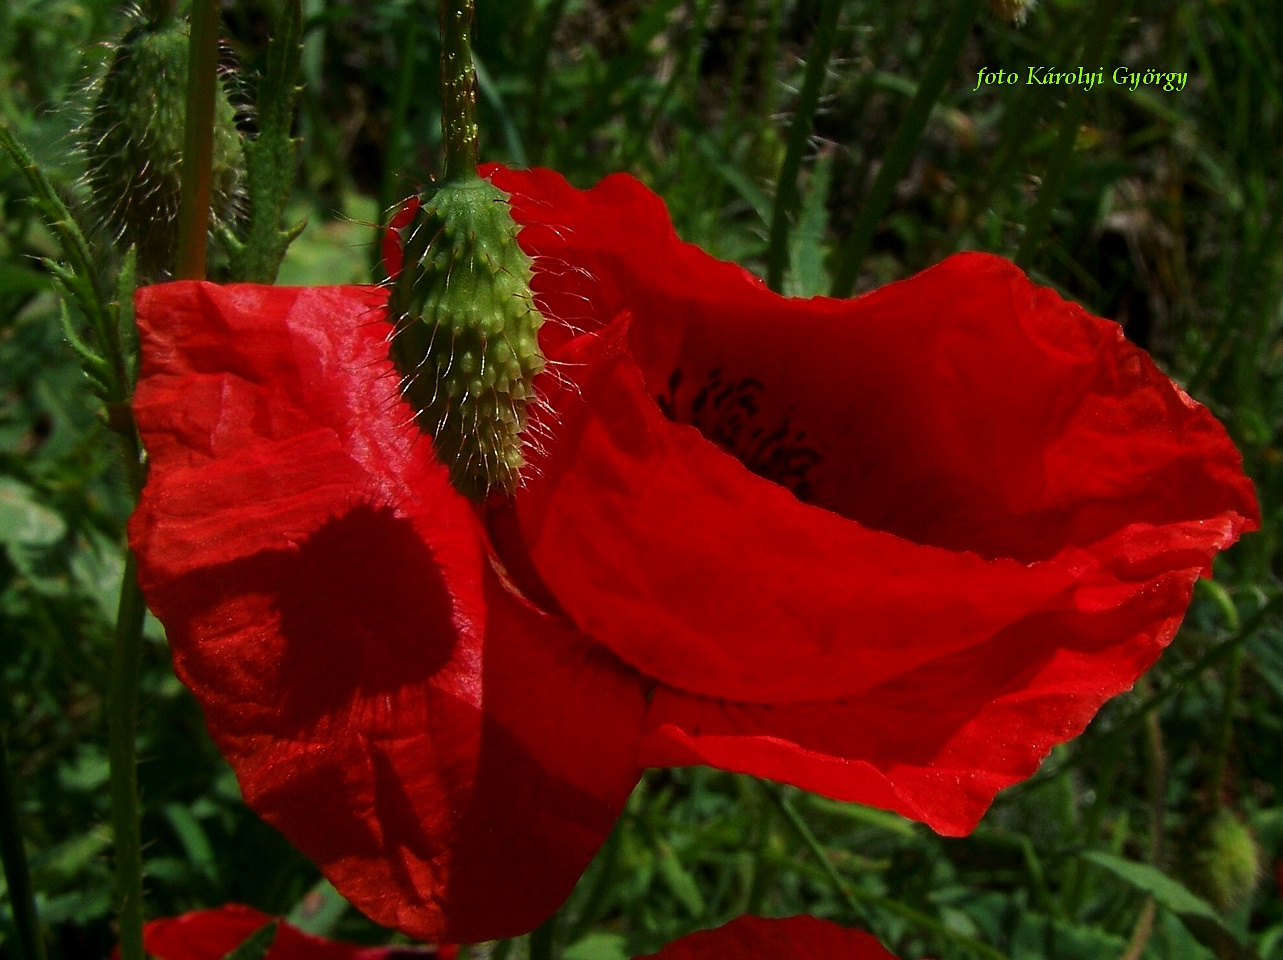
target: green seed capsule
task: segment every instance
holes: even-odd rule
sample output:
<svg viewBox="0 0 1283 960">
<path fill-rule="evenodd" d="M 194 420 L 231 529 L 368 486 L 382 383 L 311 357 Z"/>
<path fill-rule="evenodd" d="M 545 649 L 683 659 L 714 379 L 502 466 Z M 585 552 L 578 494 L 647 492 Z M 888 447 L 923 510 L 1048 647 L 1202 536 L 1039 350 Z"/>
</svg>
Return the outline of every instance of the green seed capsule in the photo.
<svg viewBox="0 0 1283 960">
<path fill-rule="evenodd" d="M 89 161 L 88 182 L 95 211 L 105 226 L 125 247 L 136 247 L 140 277 L 157 280 L 172 269 L 178 249 L 178 215 L 186 106 L 189 49 L 187 24 L 172 20 L 166 25 L 139 24 L 129 31 L 116 50 L 108 70 L 97 86 L 93 107 L 80 135 Z M 235 125 L 235 115 L 220 77 L 216 87 L 210 210 L 212 227 L 234 220 L 240 198 L 243 164 L 240 136 Z"/>
<path fill-rule="evenodd" d="M 419 429 L 432 438 L 436 455 L 448 467 L 451 484 L 464 495 L 479 500 L 495 490 L 511 493 L 518 487 L 525 460 L 522 435 L 527 426 L 533 378 L 545 368 L 536 335 L 543 321 L 530 289 L 532 262 L 516 243 L 518 228 L 510 214 L 507 195 L 485 180 L 472 177 L 447 182 L 427 197 L 403 233 L 405 244 L 404 268 L 393 283 L 389 317 L 394 326 L 389 355 L 402 378 L 402 395 L 414 408 Z"/>
<path fill-rule="evenodd" d="M 1195 856 L 1195 869 L 1190 886 L 1205 897 L 1223 914 L 1233 911 L 1250 898 L 1261 876 L 1261 856 L 1259 847 L 1251 830 L 1242 820 L 1229 811 L 1222 811 L 1196 833 L 1199 841 Z"/>
</svg>

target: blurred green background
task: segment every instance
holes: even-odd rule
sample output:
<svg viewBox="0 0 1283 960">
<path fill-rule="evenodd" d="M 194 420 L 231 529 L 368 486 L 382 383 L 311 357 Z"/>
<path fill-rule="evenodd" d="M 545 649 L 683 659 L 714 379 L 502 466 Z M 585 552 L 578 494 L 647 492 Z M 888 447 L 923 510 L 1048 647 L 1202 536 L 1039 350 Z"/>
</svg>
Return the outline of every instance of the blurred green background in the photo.
<svg viewBox="0 0 1283 960">
<path fill-rule="evenodd" d="M 967 248 L 1017 256 L 1034 277 L 1112 319 L 1229 427 L 1259 488 L 1266 526 L 1219 561 L 1169 652 L 1133 693 L 1114 700 L 1079 740 L 1056 751 L 1033 781 L 1005 792 L 974 836 L 949 841 L 896 817 L 705 770 L 652 771 L 561 917 L 567 960 L 619 960 L 744 912 L 817 914 L 871 929 L 902 957 L 1036 960 L 1283 958 L 1283 618 L 1280 614 L 1279 543 L 1283 478 L 1283 296 L 1283 7 L 1274 0 L 1169 0 L 1127 7 L 1109 0 L 1044 0 L 1021 27 L 983 9 L 919 135 L 894 143 L 943 24 L 947 3 L 810 0 L 479 0 L 477 27 L 483 158 L 553 166 L 584 187 L 616 169 L 635 173 L 665 198 L 681 237 L 766 275 L 774 201 L 784 181 L 787 240 L 776 255 L 786 293 L 808 296 L 830 291 L 853 232 L 862 233 L 855 289 L 871 289 Z M 15 167 L 0 158 L 0 716 L 52 958 L 105 957 L 112 943 L 104 692 L 128 498 L 114 448 L 58 323 L 58 302 L 41 258 L 58 255 Z M 293 212 L 309 222 L 284 263 L 282 283 L 370 281 L 379 213 L 429 179 L 441 163 L 434 4 L 306 0 L 298 133 L 303 143 Z M 307 862 L 241 805 L 234 779 L 206 737 L 199 709 L 173 676 L 159 625 L 147 624 L 139 745 L 147 906 L 152 917 L 238 900 L 293 917 L 311 930 L 376 943 L 389 937 L 333 897 Z M 122 5 L 98 0 L 5 0 L 0 5 L 0 116 L 28 146 L 74 210 L 83 210 L 83 161 L 75 147 L 86 91 L 128 23 Z M 1187 72 L 1185 89 L 976 85 L 979 69 L 1075 68 L 1097 58 L 1106 68 Z M 246 130 L 275 4 L 225 0 L 225 63 Z M 15 949 L 8 896 L 0 901 L 0 955 Z M 815 65 L 815 116 L 805 108 L 808 64 Z M 886 213 L 857 222 L 883 188 Z"/>
</svg>

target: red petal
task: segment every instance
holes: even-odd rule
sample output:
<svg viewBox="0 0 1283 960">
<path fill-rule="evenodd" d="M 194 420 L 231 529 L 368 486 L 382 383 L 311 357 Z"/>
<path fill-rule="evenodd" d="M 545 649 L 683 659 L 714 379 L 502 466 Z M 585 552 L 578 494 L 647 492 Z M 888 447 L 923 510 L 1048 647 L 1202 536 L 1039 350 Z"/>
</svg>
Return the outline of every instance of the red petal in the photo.
<svg viewBox="0 0 1283 960">
<path fill-rule="evenodd" d="M 828 921 L 804 915 L 778 919 L 742 916 L 719 928 L 691 934 L 669 944 L 657 953 L 637 960 L 896 960 L 871 934 L 846 928 Z"/>
<path fill-rule="evenodd" d="M 577 625 L 641 671 L 683 691 L 760 703 L 796 702 L 850 695 L 944 655 L 981 643 L 1070 587 L 1075 571 L 1063 565 L 1022 565 L 917 545 L 800 502 L 784 488 L 750 473 L 691 428 L 666 421 L 644 389 L 640 374 L 624 349 L 610 346 L 624 335 L 622 322 L 598 338 L 583 338 L 585 353 L 557 355 L 593 372 L 573 388 L 581 400 L 554 397 L 563 419 L 546 461 L 517 499 L 525 539 L 539 572 Z M 593 357 L 614 350 L 609 360 Z"/>
<path fill-rule="evenodd" d="M 147 954 L 157 960 L 222 960 L 252 934 L 274 919 L 250 907 L 233 904 L 216 909 L 189 913 L 179 917 L 150 921 L 144 929 L 144 943 Z M 446 955 L 442 951 L 419 948 L 393 947 L 368 947 L 330 941 L 306 934 L 282 922 L 264 960 L 389 960 L 393 958 L 438 957 Z"/>
<path fill-rule="evenodd" d="M 403 243 L 400 231 L 410 223 L 422 203 L 417 195 L 404 200 L 390 220 L 382 238 L 382 252 L 385 269 L 389 277 L 394 278 L 400 273 L 403 262 Z"/>
<path fill-rule="evenodd" d="M 784 300 L 743 273 L 677 241 L 657 199 L 629 177 L 613 177 L 583 194 L 547 172 L 496 171 L 494 181 L 513 194 L 524 245 L 536 256 L 548 312 L 578 309 L 574 322 L 596 334 L 553 352 L 580 383 L 555 399 L 565 422 L 543 472 L 517 500 L 534 565 L 575 623 L 662 684 L 652 705 L 643 759 L 647 764 L 711 763 L 902 811 L 951 834 L 970 830 L 998 788 L 1031 774 L 1051 746 L 1078 733 L 1105 699 L 1129 687 L 1176 632 L 1197 575 L 1260 516 L 1251 487 L 1225 431 L 1122 337 L 1121 329 L 1032 284 L 1012 264 L 983 254 L 964 255 L 855 301 Z M 606 324 L 625 310 L 632 318 L 626 334 Z"/>
<path fill-rule="evenodd" d="M 152 462 L 150 479 L 130 528 L 145 596 L 168 632 L 177 671 L 204 706 L 211 733 L 236 770 L 248 803 L 317 863 L 345 896 L 376 920 L 426 940 L 471 941 L 517 934 L 537 924 L 560 904 L 610 829 L 637 777 L 634 759 L 644 699 L 636 678 L 596 652 L 586 639 L 523 603 L 502 586 L 491 567 L 477 519 L 410 425 L 387 357 L 380 293 L 364 288 L 297 289 L 175 283 L 141 290 L 136 303 L 145 359 L 135 410 Z"/>
</svg>

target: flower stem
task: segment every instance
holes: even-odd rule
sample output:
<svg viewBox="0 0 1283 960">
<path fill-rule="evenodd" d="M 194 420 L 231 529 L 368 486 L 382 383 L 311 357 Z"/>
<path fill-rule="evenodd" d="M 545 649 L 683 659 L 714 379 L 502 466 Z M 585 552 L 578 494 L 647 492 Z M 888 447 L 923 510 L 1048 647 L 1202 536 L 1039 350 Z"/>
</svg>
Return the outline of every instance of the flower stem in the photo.
<svg viewBox="0 0 1283 960">
<path fill-rule="evenodd" d="M 928 119 L 950 76 L 984 0 L 955 0 L 914 95 L 885 155 L 880 168 L 851 231 L 840 249 L 831 290 L 831 296 L 844 298 L 851 296 L 863 261 L 869 250 L 877 227 L 892 200 L 895 187 L 911 162 Z"/>
<path fill-rule="evenodd" d="M 1051 214 L 1068 180 L 1068 172 L 1073 156 L 1075 142 L 1084 117 L 1089 96 L 1085 88 L 1077 88 L 1071 95 L 1062 113 L 1059 131 L 1035 207 L 1026 224 L 1026 228 L 1014 260 L 1017 265 L 1027 269 L 1038 251 L 1050 220 Z M 1098 0 L 1088 25 L 1080 59 L 1086 70 L 1092 71 L 1105 62 L 1110 48 L 1111 29 L 1119 16 L 1131 5 L 1127 0 Z"/>
<path fill-rule="evenodd" d="M 1221 713 L 1218 724 L 1211 782 L 1210 808 L 1214 812 L 1219 812 L 1224 804 L 1229 754 L 1233 739 L 1233 720 L 1240 692 L 1243 661 L 1243 647 L 1238 645 L 1231 653 L 1224 680 L 1224 689 Z"/>
<path fill-rule="evenodd" d="M 18 807 L 12 781 L 9 774 L 9 762 L 4 737 L 0 734 L 0 851 L 20 954 L 28 960 L 45 960 L 44 944 L 40 933 L 24 845 L 18 822 Z"/>
<path fill-rule="evenodd" d="M 962 945 L 975 955 L 990 960 L 1010 960 L 1004 954 L 973 938 L 951 929 L 940 921 L 904 904 L 848 885 L 835 866 L 828 854 L 802 817 L 781 790 L 763 782 L 761 787 L 774 802 L 799 838 L 808 849 L 851 913 L 859 919 L 866 919 L 870 912 L 864 905 L 895 915 L 942 938 Z"/>
<path fill-rule="evenodd" d="M 194 0 L 190 20 L 188 79 L 179 217 L 179 250 L 176 276 L 181 279 L 204 279 L 206 275 L 206 247 L 211 189 L 214 122 L 218 48 L 218 5 L 216 0 Z"/>
<path fill-rule="evenodd" d="M 127 555 L 117 614 L 107 707 L 115 878 L 121 960 L 143 960 L 141 855 L 135 747 L 137 688 L 145 605 L 138 585 L 136 559 L 131 550 Z"/>
<path fill-rule="evenodd" d="M 442 130 L 445 155 L 444 180 L 453 180 L 475 174 L 478 156 L 478 128 L 476 120 L 476 72 L 471 50 L 471 33 L 475 12 L 475 0 L 444 0 L 440 5 L 440 28 L 442 45 L 441 64 Z"/>
<path fill-rule="evenodd" d="M 788 258 L 788 239 L 791 223 L 800 204 L 797 180 L 803 157 L 810 140 L 816 108 L 834 44 L 841 4 L 836 0 L 822 0 L 813 42 L 808 55 L 803 84 L 790 128 L 786 152 L 777 182 L 772 211 L 767 258 L 767 284 L 774 291 L 781 292 Z"/>
</svg>

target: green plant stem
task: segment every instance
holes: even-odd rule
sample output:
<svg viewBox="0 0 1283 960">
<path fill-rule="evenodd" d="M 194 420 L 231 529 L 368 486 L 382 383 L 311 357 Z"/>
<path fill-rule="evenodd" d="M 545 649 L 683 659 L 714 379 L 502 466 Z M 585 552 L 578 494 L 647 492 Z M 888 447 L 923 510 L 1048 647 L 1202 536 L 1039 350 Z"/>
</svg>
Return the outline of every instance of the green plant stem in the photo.
<svg viewBox="0 0 1283 960">
<path fill-rule="evenodd" d="M 870 248 L 879 222 L 891 203 L 895 187 L 909 166 L 931 113 L 950 76 L 984 0 L 954 0 L 936 46 L 925 68 L 915 93 L 883 159 L 882 163 L 856 220 L 838 255 L 831 291 L 833 297 L 849 297 L 853 291 L 862 263 Z"/>
<path fill-rule="evenodd" d="M 526 138 L 531 162 L 537 164 L 541 162 L 548 142 L 548 126 L 544 120 L 547 80 L 553 46 L 553 40 L 568 0 L 551 0 L 541 14 L 532 33 L 527 70 L 530 77 L 530 97 Z"/>
<path fill-rule="evenodd" d="M 1237 319 L 1249 300 L 1260 296 L 1262 292 L 1270 293 L 1271 284 L 1262 282 L 1268 275 L 1268 265 L 1283 237 L 1283 185 L 1276 188 L 1273 202 L 1267 215 L 1259 241 L 1253 245 L 1245 242 L 1241 268 L 1237 272 L 1237 279 L 1234 283 L 1229 305 L 1215 337 L 1200 360 L 1196 369 L 1187 382 L 1187 389 L 1192 392 L 1201 389 L 1216 371 L 1224 348 L 1230 343 L 1259 342 L 1256 334 L 1245 337 Z M 1240 364 L 1236 372 L 1239 395 L 1250 393 L 1248 379 L 1255 376 L 1254 362 L 1250 364 Z M 1264 317 L 1269 311 L 1263 306 L 1259 316 Z M 1260 354 L 1250 354 L 1253 360 Z M 1267 296 L 1262 303 L 1271 302 Z"/>
<path fill-rule="evenodd" d="M 529 937 L 529 960 L 553 960 L 553 945 L 555 932 L 556 914 L 533 931 Z"/>
<path fill-rule="evenodd" d="M 971 952 L 988 960 L 1010 960 L 1004 954 L 973 938 L 952 930 L 940 921 L 896 901 L 849 886 L 838 872 L 831 859 L 802 817 L 782 793 L 766 783 L 762 783 L 763 788 L 783 814 L 795 832 L 816 860 L 821 869 L 854 916 L 862 919 L 868 915 L 867 905 L 895 915 L 924 930 L 968 948 Z"/>
<path fill-rule="evenodd" d="M 1029 217 L 1015 257 L 1015 264 L 1027 269 L 1040 247 L 1050 221 L 1051 214 L 1068 181 L 1068 173 L 1073 161 L 1074 147 L 1086 110 L 1090 95 L 1086 88 L 1074 88 L 1062 113 L 1057 136 L 1034 210 Z M 1088 25 L 1080 59 L 1085 71 L 1093 71 L 1104 64 L 1111 46 L 1110 39 L 1113 25 L 1130 5 L 1129 0 L 1097 0 Z"/>
<path fill-rule="evenodd" d="M 9 762 L 4 736 L 0 734 L 0 851 L 20 954 L 28 960 L 44 960 L 45 954 L 43 939 L 40 932 L 25 849 L 18 821 L 18 805 L 9 772 Z"/>
<path fill-rule="evenodd" d="M 775 804 L 779 801 L 767 790 L 762 790 L 758 808 L 757 836 L 754 844 L 752 864 L 752 876 L 744 912 L 750 915 L 759 915 L 776 873 L 775 865 L 770 861 L 771 842 L 774 828 L 774 814 Z"/>
<path fill-rule="evenodd" d="M 474 0 L 445 0 L 440 4 L 441 60 L 442 133 L 445 154 L 443 179 L 451 180 L 474 175 L 478 157 L 478 128 L 476 118 L 476 101 L 477 81 L 471 46 L 471 33 L 475 12 Z"/>
<path fill-rule="evenodd" d="M 866 912 L 853 895 L 850 888 L 838 872 L 831 859 L 805 821 L 782 793 L 763 782 L 762 786 L 767 795 L 784 815 L 790 825 L 816 860 L 818 864 L 828 878 L 835 891 L 845 902 L 851 913 L 856 917 L 864 917 Z"/>
<path fill-rule="evenodd" d="M 242 244 L 228 238 L 230 272 L 232 280 L 263 284 L 275 284 L 281 264 L 291 243 L 302 232 L 304 221 L 284 229 L 284 216 L 296 175 L 298 142 L 290 136 L 299 92 L 302 26 L 302 6 L 300 0 L 284 0 L 269 43 L 265 70 L 257 86 L 258 136 L 244 143 L 248 219 Z"/>
<path fill-rule="evenodd" d="M 404 25 L 399 52 L 400 62 L 398 71 L 385 152 L 384 174 L 379 188 L 379 216 L 387 216 L 393 203 L 398 179 L 402 172 L 407 120 L 412 99 L 415 92 L 414 79 L 415 52 L 419 41 L 421 22 L 417 8 L 411 7 Z M 384 229 L 379 225 L 370 253 L 376 262 L 381 258 L 381 237 Z"/>
<path fill-rule="evenodd" d="M 194 0 L 190 19 L 189 58 L 179 218 L 179 247 L 176 274 L 179 279 L 204 279 L 206 275 L 206 248 L 211 190 L 215 99 L 217 73 L 219 8 L 216 0 Z"/>
<path fill-rule="evenodd" d="M 809 53 L 802 87 L 789 131 L 785 156 L 776 185 L 770 227 L 767 256 L 767 284 L 774 291 L 781 292 L 788 259 L 788 238 L 793 219 L 800 204 L 800 196 L 797 182 L 803 158 L 811 137 L 814 118 L 820 93 L 834 45 L 841 3 L 837 0 L 822 0 L 814 37 Z"/>
<path fill-rule="evenodd" d="M 1215 813 L 1222 809 L 1225 797 L 1229 753 L 1233 737 L 1233 719 L 1240 691 L 1243 662 L 1243 647 L 1237 646 L 1230 655 L 1226 670 L 1223 700 L 1218 724 L 1211 782 L 1210 808 Z"/>
<path fill-rule="evenodd" d="M 744 88 L 750 54 L 753 46 L 755 26 L 758 14 L 758 0 L 746 0 L 740 15 L 743 19 L 733 58 L 728 90 L 732 92 L 727 99 L 721 122 L 719 142 L 722 153 L 729 153 L 735 135 L 740 108 L 744 97 Z"/>
<path fill-rule="evenodd" d="M 117 614 L 107 707 L 115 875 L 121 960 L 143 960 L 141 852 L 135 745 L 138 676 L 145 605 L 138 585 L 136 559 L 131 550 L 127 555 Z"/>
</svg>

